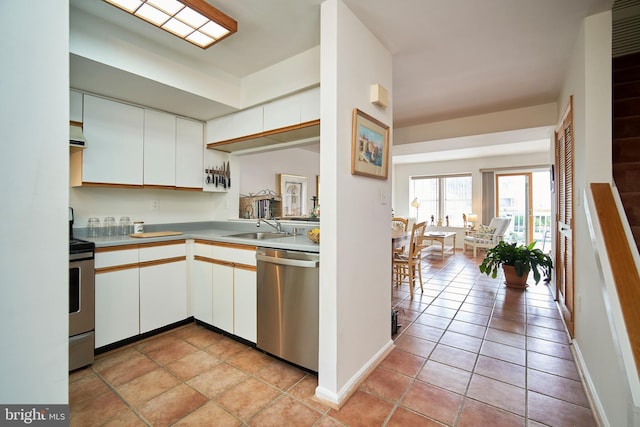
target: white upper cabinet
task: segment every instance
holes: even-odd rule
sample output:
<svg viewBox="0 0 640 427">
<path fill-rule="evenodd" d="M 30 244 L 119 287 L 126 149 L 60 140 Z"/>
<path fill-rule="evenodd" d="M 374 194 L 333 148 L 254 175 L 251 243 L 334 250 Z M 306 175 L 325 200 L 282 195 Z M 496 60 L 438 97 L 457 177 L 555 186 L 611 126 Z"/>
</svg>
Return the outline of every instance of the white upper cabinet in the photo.
<svg viewBox="0 0 640 427">
<path fill-rule="evenodd" d="M 112 184 L 143 185 L 143 157 L 144 137 L 143 133 L 144 109 L 84 94 L 84 111 L 83 130 L 87 145 L 87 149 L 83 150 L 83 159 L 82 178 L 83 182 Z"/>
<path fill-rule="evenodd" d="M 264 121 L 264 131 L 267 131 L 286 127 L 300 123 L 300 95 L 296 95 L 290 97 L 284 98 L 265 104 L 263 113 Z"/>
<path fill-rule="evenodd" d="M 207 121 L 206 141 L 207 148 L 230 153 L 243 150 L 261 148 L 282 143 L 311 138 L 319 136 L 319 126 L 317 122 L 320 118 L 320 92 L 319 87 L 293 95 L 223 117 Z"/>
<path fill-rule="evenodd" d="M 71 169 L 70 178 L 72 186 L 81 186 L 87 184 L 165 187 L 203 190 L 204 123 L 163 112 L 134 106 L 70 90 L 70 116 L 72 121 L 83 122 L 84 134 L 88 148 L 72 155 L 70 162 Z"/>
<path fill-rule="evenodd" d="M 208 121 L 207 124 L 206 135 L 207 141 L 222 141 L 232 139 L 234 134 L 235 134 L 233 124 L 233 115 L 230 115 L 218 118 Z"/>
<path fill-rule="evenodd" d="M 263 106 L 258 106 L 229 115 L 211 120 L 207 122 L 207 141 L 214 142 L 229 140 L 248 135 L 252 135 L 263 131 Z"/>
<path fill-rule="evenodd" d="M 175 183 L 176 187 L 203 189 L 203 149 L 204 145 L 203 136 L 203 123 L 178 117 L 176 122 L 177 128 L 176 127 Z"/>
<path fill-rule="evenodd" d="M 262 106 L 258 106 L 241 111 L 233 115 L 234 138 L 241 136 L 257 134 L 263 131 L 263 110 Z"/>
<path fill-rule="evenodd" d="M 83 122 L 83 93 L 71 90 L 70 93 L 70 121 L 79 122 Z"/>
<path fill-rule="evenodd" d="M 300 94 L 300 122 L 303 123 L 311 121 L 320 119 L 320 88 L 318 87 L 305 92 Z"/>
<path fill-rule="evenodd" d="M 264 131 L 284 128 L 319 119 L 320 117 L 320 92 L 319 87 L 268 103 L 264 105 Z"/>
<path fill-rule="evenodd" d="M 176 180 L 176 116 L 166 113 L 150 110 L 144 110 L 144 185 L 175 186 Z"/>
</svg>

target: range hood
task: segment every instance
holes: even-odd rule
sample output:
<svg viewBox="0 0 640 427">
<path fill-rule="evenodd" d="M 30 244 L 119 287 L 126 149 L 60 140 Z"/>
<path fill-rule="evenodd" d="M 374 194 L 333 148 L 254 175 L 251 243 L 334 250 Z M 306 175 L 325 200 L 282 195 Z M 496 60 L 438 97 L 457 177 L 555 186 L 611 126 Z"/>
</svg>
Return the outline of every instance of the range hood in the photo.
<svg viewBox="0 0 640 427">
<path fill-rule="evenodd" d="M 70 124 L 70 128 L 69 139 L 70 146 L 75 147 L 86 148 L 86 141 L 83 134 L 81 125 Z"/>
</svg>

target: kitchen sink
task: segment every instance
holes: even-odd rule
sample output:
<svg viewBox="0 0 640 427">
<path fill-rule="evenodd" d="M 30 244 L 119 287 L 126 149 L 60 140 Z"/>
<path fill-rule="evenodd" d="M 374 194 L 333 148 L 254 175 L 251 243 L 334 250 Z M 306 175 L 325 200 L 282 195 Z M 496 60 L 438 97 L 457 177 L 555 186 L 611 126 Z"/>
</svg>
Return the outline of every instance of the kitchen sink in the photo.
<svg viewBox="0 0 640 427">
<path fill-rule="evenodd" d="M 245 232 L 247 233 L 233 234 L 226 237 L 232 237 L 259 240 L 271 239 L 285 237 L 289 234 L 287 233 L 267 232 Z"/>
</svg>

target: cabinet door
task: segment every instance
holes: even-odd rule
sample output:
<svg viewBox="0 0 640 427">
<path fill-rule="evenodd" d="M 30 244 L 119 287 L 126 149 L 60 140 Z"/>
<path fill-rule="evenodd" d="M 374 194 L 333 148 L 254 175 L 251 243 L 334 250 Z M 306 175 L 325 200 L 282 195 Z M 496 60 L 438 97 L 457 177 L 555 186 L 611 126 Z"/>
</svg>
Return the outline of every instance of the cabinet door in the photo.
<svg viewBox="0 0 640 427">
<path fill-rule="evenodd" d="M 150 185 L 171 186 L 175 186 L 176 158 L 176 117 L 170 114 L 149 110 L 144 110 L 144 185 Z"/>
<path fill-rule="evenodd" d="M 233 115 L 233 129 L 232 138 L 242 137 L 263 132 L 263 106 L 258 106 L 241 111 Z"/>
<path fill-rule="evenodd" d="M 186 261 L 179 261 L 140 267 L 140 334 L 183 320 L 187 318 Z"/>
<path fill-rule="evenodd" d="M 98 348 L 139 334 L 139 303 L 138 280 L 138 267 L 129 269 L 95 274 L 95 347 Z"/>
<path fill-rule="evenodd" d="M 240 268 L 234 268 L 234 334 L 245 339 L 255 343 L 257 338 L 257 282 L 256 284 L 257 275 L 255 270 Z"/>
<path fill-rule="evenodd" d="M 233 323 L 234 319 L 234 304 L 233 267 L 217 264 L 212 264 L 212 273 L 213 325 L 214 326 L 230 333 L 234 333 Z"/>
<path fill-rule="evenodd" d="M 211 325 L 213 325 L 213 306 L 212 269 L 212 264 L 205 261 L 193 260 L 191 275 L 192 279 L 192 301 L 191 305 L 192 309 L 192 314 L 196 319 Z"/>
<path fill-rule="evenodd" d="M 295 95 L 267 103 L 264 106 L 264 131 L 267 131 L 295 125 L 300 123 L 300 95 Z"/>
<path fill-rule="evenodd" d="M 71 90 L 70 93 L 70 121 L 83 122 L 83 93 Z"/>
<path fill-rule="evenodd" d="M 83 182 L 137 185 L 143 185 L 143 131 L 144 109 L 88 95 L 84 95 L 84 112 L 83 131 L 87 144 L 87 149 L 83 150 Z"/>
<path fill-rule="evenodd" d="M 233 128 L 234 124 L 233 119 L 234 115 L 232 114 L 226 116 L 214 119 L 208 121 L 206 127 L 206 143 L 218 142 L 230 139 L 234 137 L 235 133 Z"/>
<path fill-rule="evenodd" d="M 303 123 L 311 121 L 320 119 L 320 88 L 318 87 L 302 93 L 300 95 L 300 122 Z"/>
<path fill-rule="evenodd" d="M 185 119 L 178 117 L 176 124 L 176 170 L 175 183 L 176 187 L 203 189 L 203 151 L 204 147 L 203 138 L 203 123 Z"/>
</svg>

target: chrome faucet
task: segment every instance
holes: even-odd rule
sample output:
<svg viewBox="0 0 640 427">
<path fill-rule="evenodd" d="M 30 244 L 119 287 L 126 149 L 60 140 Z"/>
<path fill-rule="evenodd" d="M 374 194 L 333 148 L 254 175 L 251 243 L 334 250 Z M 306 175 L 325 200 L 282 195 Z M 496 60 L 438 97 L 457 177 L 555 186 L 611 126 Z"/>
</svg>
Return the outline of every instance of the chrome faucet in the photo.
<svg viewBox="0 0 640 427">
<path fill-rule="evenodd" d="M 267 220 L 263 218 L 259 218 L 256 224 L 257 227 L 260 227 L 260 223 L 263 222 L 274 228 L 277 232 L 281 233 L 282 231 L 281 223 L 275 218 L 273 220 L 275 223 L 275 225 L 271 223 Z"/>
</svg>

